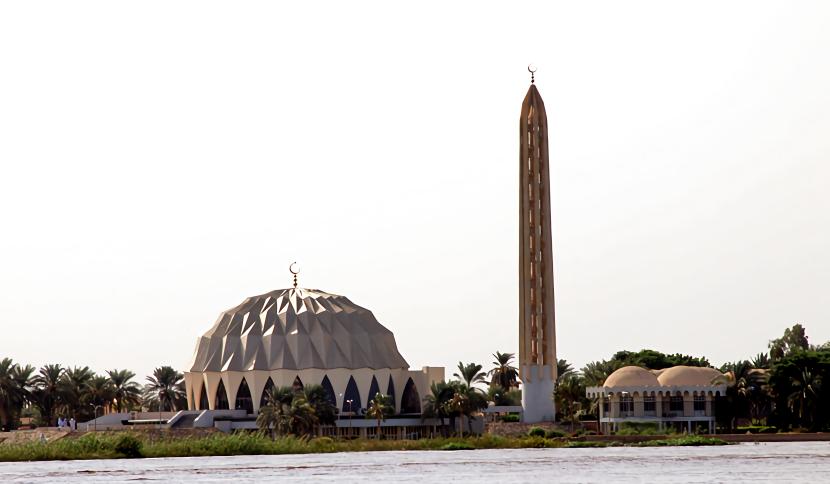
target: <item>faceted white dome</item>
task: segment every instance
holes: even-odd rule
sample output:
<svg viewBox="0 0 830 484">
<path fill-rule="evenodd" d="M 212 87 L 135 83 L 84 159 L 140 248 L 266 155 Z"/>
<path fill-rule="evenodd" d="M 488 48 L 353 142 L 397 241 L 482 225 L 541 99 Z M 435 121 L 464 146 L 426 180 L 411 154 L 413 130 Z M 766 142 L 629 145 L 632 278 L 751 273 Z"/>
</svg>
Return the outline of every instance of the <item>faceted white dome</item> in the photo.
<svg viewBox="0 0 830 484">
<path fill-rule="evenodd" d="M 327 369 L 337 368 L 408 369 L 408 364 L 398 351 L 393 333 L 378 322 L 370 311 L 354 304 L 348 298 L 312 289 L 293 288 L 274 291 L 247 299 L 240 305 L 222 313 L 211 329 L 199 338 L 190 372 L 218 371 Z"/>
</svg>

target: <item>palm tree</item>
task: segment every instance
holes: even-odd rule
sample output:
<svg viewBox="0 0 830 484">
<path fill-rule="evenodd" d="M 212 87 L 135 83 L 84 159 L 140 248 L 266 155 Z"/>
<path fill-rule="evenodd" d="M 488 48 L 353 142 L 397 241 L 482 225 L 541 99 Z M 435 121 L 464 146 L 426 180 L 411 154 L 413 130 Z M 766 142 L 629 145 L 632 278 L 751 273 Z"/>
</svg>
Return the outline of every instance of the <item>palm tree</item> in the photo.
<svg viewBox="0 0 830 484">
<path fill-rule="evenodd" d="M 471 363 L 465 365 L 459 361 L 457 367 L 459 372 L 453 374 L 454 377 L 466 383 L 467 387 L 473 387 L 477 383 L 486 383 L 485 376 L 486 378 L 486 373 L 481 371 L 482 369 L 482 365 Z"/>
<path fill-rule="evenodd" d="M 468 408 L 468 398 L 466 392 L 457 389 L 453 394 L 449 401 L 446 404 L 452 418 L 458 417 L 459 426 L 458 431 L 458 436 L 463 437 L 462 424 L 463 420 L 462 416 L 463 416 L 466 408 Z"/>
<path fill-rule="evenodd" d="M 290 409 L 295 393 L 292 387 L 280 387 L 266 393 L 266 405 L 261 407 L 256 421 L 258 427 L 262 430 L 268 430 L 273 439 L 276 433 L 282 435 L 290 432 L 290 426 L 289 417 Z"/>
<path fill-rule="evenodd" d="M 311 435 L 317 426 L 318 421 L 313 407 L 311 406 L 303 393 L 295 392 L 289 408 L 288 417 L 288 427 L 291 433 L 300 436 L 304 436 Z"/>
<path fill-rule="evenodd" d="M 184 406 L 183 403 L 185 401 L 184 376 L 168 365 L 154 369 L 153 375 L 147 377 L 148 384 L 144 387 L 145 395 L 154 397 L 158 399 L 159 405 L 163 410 L 174 411 Z"/>
<path fill-rule="evenodd" d="M 381 430 L 382 421 L 385 420 L 386 416 L 392 413 L 392 409 L 389 400 L 389 396 L 378 392 L 370 403 L 369 407 L 366 414 L 366 418 L 374 418 L 377 422 L 377 439 L 380 440 L 382 431 Z"/>
<path fill-rule="evenodd" d="M 337 412 L 336 407 L 331 401 L 329 395 L 321 385 L 309 384 L 304 387 L 303 391 L 308 402 L 314 409 L 318 422 L 322 425 L 332 425 L 336 422 Z"/>
<path fill-rule="evenodd" d="M 564 359 L 557 359 L 557 379 L 561 377 L 574 371 L 574 369 L 571 364 Z"/>
<path fill-rule="evenodd" d="M 95 375 L 87 384 L 83 397 L 83 400 L 89 404 L 104 406 L 112 403 L 114 396 L 114 389 L 111 382 L 107 376 Z"/>
<path fill-rule="evenodd" d="M 107 372 L 112 388 L 113 398 L 115 402 L 115 410 L 120 413 L 124 409 L 128 409 L 139 404 L 141 390 L 136 382 L 131 381 L 135 376 L 134 372 L 127 370 L 120 370 L 114 369 Z"/>
<path fill-rule="evenodd" d="M 751 362 L 752 367 L 758 369 L 766 369 L 770 368 L 770 361 L 769 357 L 767 353 L 760 353 L 754 357 Z"/>
<path fill-rule="evenodd" d="M 64 401 L 64 407 L 67 413 L 77 419 L 93 415 L 87 402 L 83 401 L 84 393 L 90 380 L 96 375 L 87 366 L 81 367 L 66 368 L 60 381 L 61 391 Z"/>
<path fill-rule="evenodd" d="M 567 372 L 558 378 L 555 384 L 555 388 L 552 396 L 557 408 L 563 414 L 563 420 L 570 422 L 571 433 L 574 431 L 574 425 L 578 418 L 579 413 L 583 408 L 583 402 L 585 398 L 585 392 L 586 388 L 581 375 L 571 372 Z"/>
<path fill-rule="evenodd" d="M 804 368 L 798 376 L 792 378 L 792 386 L 793 390 L 787 398 L 788 405 L 791 411 L 795 413 L 803 426 L 808 427 L 812 424 L 815 408 L 815 404 L 818 398 L 818 393 L 821 386 L 821 378 L 808 369 Z"/>
<path fill-rule="evenodd" d="M 590 362 L 583 367 L 581 371 L 586 386 L 602 386 L 609 375 L 624 365 L 620 360 L 605 360 L 600 361 Z"/>
<path fill-rule="evenodd" d="M 446 382 L 433 382 L 430 386 L 430 393 L 424 398 L 424 405 L 422 409 L 422 420 L 428 418 L 434 418 L 439 419 L 443 428 L 445 418 L 449 417 L 449 412 L 447 406 L 447 402 L 451 399 L 455 392 L 453 386 Z"/>
<path fill-rule="evenodd" d="M 33 394 L 35 405 L 40 409 L 42 418 L 46 423 L 50 427 L 55 420 L 55 412 L 61 404 L 65 401 L 64 397 L 65 393 L 60 382 L 64 372 L 64 368 L 58 364 L 47 364 L 40 369 L 37 376 L 33 380 L 35 387 Z"/>
<path fill-rule="evenodd" d="M 496 366 L 487 373 L 491 376 L 491 385 L 498 385 L 508 390 L 512 388 L 518 388 L 518 370 L 511 365 L 513 359 L 515 355 L 512 353 L 501 353 L 497 351 L 494 355 L 495 360 L 492 364 Z"/>
<path fill-rule="evenodd" d="M 0 361 L 0 430 L 10 430 L 13 422 L 16 418 L 25 402 L 30 401 L 31 397 L 32 374 L 35 369 L 29 365 L 22 367 L 14 363 L 12 359 L 5 358 Z"/>
</svg>

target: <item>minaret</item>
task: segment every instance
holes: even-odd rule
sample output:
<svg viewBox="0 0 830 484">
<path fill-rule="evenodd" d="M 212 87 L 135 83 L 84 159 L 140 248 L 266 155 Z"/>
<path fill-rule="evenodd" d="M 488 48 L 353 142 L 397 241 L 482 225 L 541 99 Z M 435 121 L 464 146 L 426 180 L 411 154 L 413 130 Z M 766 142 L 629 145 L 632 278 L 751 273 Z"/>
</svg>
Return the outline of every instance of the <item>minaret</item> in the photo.
<svg viewBox="0 0 830 484">
<path fill-rule="evenodd" d="M 547 120 L 543 101 L 534 83 L 534 69 L 529 67 L 532 77 L 530 86 L 522 105 L 520 123 L 520 173 L 519 336 L 519 368 L 522 385 L 522 402 L 525 422 L 553 421 L 556 414 L 552 396 L 557 369 L 555 342 L 554 286 L 552 256 Z"/>
</svg>

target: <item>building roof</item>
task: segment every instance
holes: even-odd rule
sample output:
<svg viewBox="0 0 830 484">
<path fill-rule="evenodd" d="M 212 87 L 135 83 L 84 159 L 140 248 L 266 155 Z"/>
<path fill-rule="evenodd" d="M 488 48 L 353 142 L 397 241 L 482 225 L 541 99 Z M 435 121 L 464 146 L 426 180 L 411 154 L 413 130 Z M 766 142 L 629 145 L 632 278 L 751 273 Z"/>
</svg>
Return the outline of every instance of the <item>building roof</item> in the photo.
<svg viewBox="0 0 830 484">
<path fill-rule="evenodd" d="M 655 387 L 660 386 L 658 379 L 653 372 L 637 366 L 625 366 L 615 371 L 607 377 L 603 386 L 607 388 L 610 387 Z"/>
<path fill-rule="evenodd" d="M 198 339 L 190 372 L 267 370 L 288 369 L 297 370 L 311 368 L 328 369 L 335 368 L 408 369 L 409 365 L 398 351 L 393 333 L 377 321 L 372 312 L 351 302 L 348 298 L 313 289 L 292 288 L 279 290 L 248 298 L 241 304 L 220 314 L 213 327 Z"/>
<path fill-rule="evenodd" d="M 675 366 L 662 371 L 657 378 L 661 386 L 682 386 L 686 387 L 701 386 L 713 386 L 719 384 L 719 380 L 723 378 L 724 374 L 713 368 L 684 366 Z"/>
</svg>

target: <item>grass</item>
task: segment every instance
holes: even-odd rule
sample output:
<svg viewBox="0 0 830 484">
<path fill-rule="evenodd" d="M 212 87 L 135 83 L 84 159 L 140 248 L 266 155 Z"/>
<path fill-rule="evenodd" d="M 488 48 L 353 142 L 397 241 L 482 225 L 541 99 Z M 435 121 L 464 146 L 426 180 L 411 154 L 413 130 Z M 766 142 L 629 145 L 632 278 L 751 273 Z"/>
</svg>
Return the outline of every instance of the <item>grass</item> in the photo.
<svg viewBox="0 0 830 484">
<path fill-rule="evenodd" d="M 217 433 L 205 436 L 177 437 L 162 437 L 145 434 L 141 432 L 123 431 L 82 435 L 78 438 L 65 438 L 46 444 L 38 442 L 0 445 L 0 462 L 55 460 L 100 459 L 154 457 L 214 456 L 225 455 L 260 455 L 414 450 L 462 450 L 520 448 L 604 447 L 610 444 L 603 442 L 569 441 L 561 438 L 549 438 L 537 435 L 512 438 L 492 435 L 484 435 L 479 437 L 423 439 L 419 440 L 372 440 L 368 439 L 336 440 L 326 437 L 311 438 L 281 437 L 274 440 L 264 434 L 243 432 L 229 434 Z M 721 440 L 695 436 L 675 438 L 638 443 L 637 446 L 702 445 L 721 445 L 727 443 Z"/>
<path fill-rule="evenodd" d="M 635 444 L 636 446 L 643 447 L 666 446 L 701 446 L 724 445 L 728 445 L 729 443 L 721 439 L 696 435 L 691 435 L 674 438 L 646 441 Z"/>
</svg>

